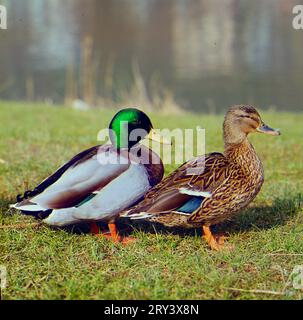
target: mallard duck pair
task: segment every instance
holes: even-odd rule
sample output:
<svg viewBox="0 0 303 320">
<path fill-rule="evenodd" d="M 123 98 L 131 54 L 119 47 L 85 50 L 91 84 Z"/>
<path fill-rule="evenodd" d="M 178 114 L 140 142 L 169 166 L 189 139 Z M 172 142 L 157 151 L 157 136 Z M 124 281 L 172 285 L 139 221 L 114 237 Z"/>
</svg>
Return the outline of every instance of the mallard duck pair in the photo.
<svg viewBox="0 0 303 320">
<path fill-rule="evenodd" d="M 92 148 L 77 156 L 61 168 L 52 176 L 47 179 L 33 191 L 25 194 L 25 199 L 13 206 L 20 210 L 27 210 L 36 206 L 37 211 L 50 214 L 44 221 L 49 224 L 58 225 L 74 223 L 85 220 L 110 220 L 109 226 L 114 239 L 118 239 L 116 231 L 112 223 L 118 216 L 122 218 L 139 219 L 160 223 L 169 227 L 178 227 L 191 228 L 202 227 L 205 239 L 213 250 L 221 250 L 223 243 L 222 238 L 215 237 L 211 232 L 210 226 L 228 219 L 245 207 L 253 200 L 260 190 L 264 180 L 263 167 L 253 147 L 247 139 L 249 133 L 258 132 L 274 135 L 280 135 L 279 131 L 271 128 L 264 124 L 255 108 L 241 105 L 231 107 L 226 114 L 223 127 L 224 153 L 212 153 L 198 157 L 183 164 L 162 181 L 163 169 L 162 162 L 150 167 L 140 164 L 127 166 L 127 170 L 118 166 L 117 169 L 105 167 L 100 168 L 106 181 L 96 187 L 83 188 L 88 191 L 84 194 L 81 188 L 75 188 L 80 184 L 88 186 L 88 176 L 94 180 L 105 180 L 96 177 L 98 172 L 95 167 L 88 170 L 98 149 L 101 154 L 108 152 L 115 153 L 113 146 L 120 146 L 114 138 L 112 146 L 101 146 Z M 138 127 L 151 128 L 151 122 L 137 110 L 136 115 L 145 118 L 148 125 L 137 124 Z M 144 199 L 132 207 L 130 207 L 144 195 Z M 111 124 L 118 121 L 114 119 L 109 127 L 116 128 Z M 60 209 L 63 205 L 70 207 L 66 209 Z M 77 175 L 81 176 L 81 180 L 75 179 Z M 149 155 L 152 150 L 145 150 Z M 127 111 L 121 111 L 125 116 Z M 72 194 L 68 188 L 73 188 Z M 57 202 L 56 198 L 63 199 Z M 124 151 L 128 153 L 128 148 Z M 77 197 L 71 195 L 75 193 Z"/>
</svg>

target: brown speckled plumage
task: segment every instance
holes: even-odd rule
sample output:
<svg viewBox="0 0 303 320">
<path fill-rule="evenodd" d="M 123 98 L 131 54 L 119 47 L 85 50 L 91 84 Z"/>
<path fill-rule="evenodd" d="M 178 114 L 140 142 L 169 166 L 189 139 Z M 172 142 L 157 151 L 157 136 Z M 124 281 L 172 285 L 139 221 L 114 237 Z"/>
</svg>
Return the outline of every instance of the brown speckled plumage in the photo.
<svg viewBox="0 0 303 320">
<path fill-rule="evenodd" d="M 144 200 L 130 210 L 121 214 L 121 216 L 136 219 L 144 219 L 148 221 L 160 223 L 166 226 L 173 227 L 178 226 L 188 228 L 213 225 L 229 218 L 247 206 L 256 196 L 260 190 L 264 180 L 264 173 L 262 164 L 253 147 L 247 138 L 248 133 L 258 131 L 278 136 L 278 131 L 268 127 L 263 123 L 259 114 L 252 106 L 231 106 L 225 117 L 223 127 L 224 153 L 211 153 L 194 159 L 182 165 L 163 180 L 146 194 Z M 193 198 L 197 198 L 200 193 L 201 203 L 192 213 L 181 212 L 180 207 Z"/>
</svg>

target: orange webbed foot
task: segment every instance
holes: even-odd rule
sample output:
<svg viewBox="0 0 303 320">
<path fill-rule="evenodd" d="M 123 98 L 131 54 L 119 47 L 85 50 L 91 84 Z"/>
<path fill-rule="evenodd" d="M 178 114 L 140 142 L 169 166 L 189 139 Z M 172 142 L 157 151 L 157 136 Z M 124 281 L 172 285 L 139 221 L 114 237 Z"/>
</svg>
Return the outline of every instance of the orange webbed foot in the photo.
<svg viewBox="0 0 303 320">
<path fill-rule="evenodd" d="M 98 237 L 102 237 L 103 238 L 111 241 L 116 244 L 120 242 L 123 246 L 124 245 L 131 243 L 135 241 L 135 238 L 129 237 L 123 237 L 119 235 L 117 231 L 116 226 L 114 223 L 109 223 L 108 225 L 109 231 L 104 231 L 100 232 L 99 228 L 96 223 L 91 223 L 90 230 L 91 233 Z"/>
<path fill-rule="evenodd" d="M 223 244 L 225 243 L 226 236 L 220 235 L 214 236 L 211 231 L 209 227 L 205 226 L 202 226 L 203 233 L 204 233 L 203 237 L 207 242 L 211 249 L 217 251 L 227 250 L 231 250 L 233 248 L 231 245 L 227 245 Z"/>
<path fill-rule="evenodd" d="M 135 242 L 136 240 L 135 238 L 131 237 L 120 237 L 120 238 L 119 242 L 123 245 L 127 245 Z"/>
</svg>

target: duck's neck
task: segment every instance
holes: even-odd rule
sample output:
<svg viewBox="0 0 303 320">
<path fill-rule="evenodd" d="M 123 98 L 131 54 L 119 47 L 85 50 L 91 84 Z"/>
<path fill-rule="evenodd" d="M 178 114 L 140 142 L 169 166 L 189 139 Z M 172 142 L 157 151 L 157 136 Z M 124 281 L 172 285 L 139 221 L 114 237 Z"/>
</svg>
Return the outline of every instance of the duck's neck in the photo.
<svg viewBox="0 0 303 320">
<path fill-rule="evenodd" d="M 256 172 L 263 172 L 262 164 L 255 151 L 252 145 L 248 140 L 246 136 L 240 143 L 230 143 L 225 141 L 225 146 L 224 155 L 233 162 L 237 164 L 248 174 L 253 174 Z"/>
</svg>

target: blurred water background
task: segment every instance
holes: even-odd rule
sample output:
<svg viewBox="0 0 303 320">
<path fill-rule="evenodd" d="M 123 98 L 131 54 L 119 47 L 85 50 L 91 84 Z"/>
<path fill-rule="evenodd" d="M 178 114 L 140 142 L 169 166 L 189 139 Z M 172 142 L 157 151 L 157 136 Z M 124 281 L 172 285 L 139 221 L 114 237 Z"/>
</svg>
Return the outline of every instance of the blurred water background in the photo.
<svg viewBox="0 0 303 320">
<path fill-rule="evenodd" d="M 218 112 L 230 104 L 250 103 L 265 109 L 270 108 L 298 111 L 303 109 L 303 31 L 292 29 L 292 7 L 298 2 L 290 0 L 129 0 L 1 0 L 0 4 L 6 5 L 8 10 L 8 31 L 0 30 L 0 99 L 42 101 L 52 104 L 75 104 L 106 107 L 125 105 L 137 105 L 146 109 L 158 109 L 177 110 L 181 108 L 195 111 Z"/>
</svg>

